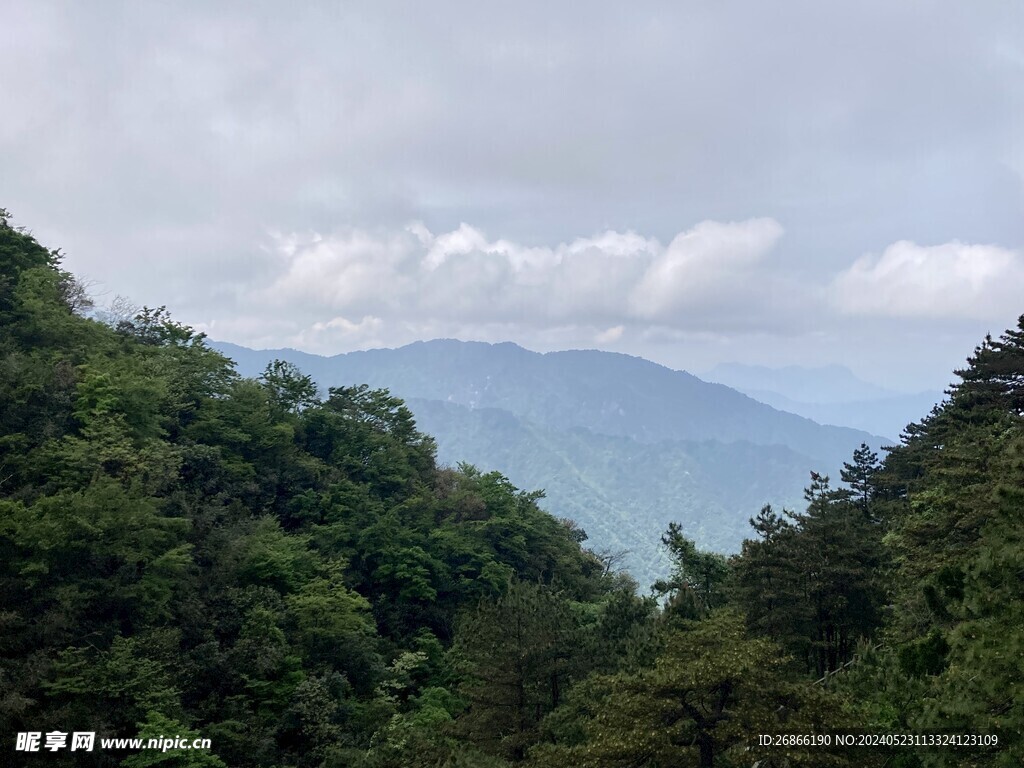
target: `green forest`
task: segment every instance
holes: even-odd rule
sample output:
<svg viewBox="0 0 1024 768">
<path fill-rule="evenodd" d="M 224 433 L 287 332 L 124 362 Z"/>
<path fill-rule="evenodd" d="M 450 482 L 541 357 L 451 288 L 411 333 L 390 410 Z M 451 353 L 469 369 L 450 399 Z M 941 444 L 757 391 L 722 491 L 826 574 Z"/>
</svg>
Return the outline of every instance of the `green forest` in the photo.
<svg viewBox="0 0 1024 768">
<path fill-rule="evenodd" d="M 438 465 L 435 445 L 398 398 L 363 385 L 322 391 L 291 363 L 273 362 L 259 378 L 244 378 L 196 332 L 157 307 L 119 318 L 92 313 L 88 293 L 51 250 L 1 212 L 0 217 L 0 728 L 4 765 L 170 767 L 370 768 L 920 766 L 1018 766 L 1024 756 L 1024 323 L 978 345 L 938 406 L 881 456 L 865 446 L 851 455 L 839 479 L 810 472 L 804 505 L 797 509 L 752 509 L 748 538 L 734 557 L 699 550 L 683 527 L 671 525 L 660 542 L 673 563 L 672 576 L 648 588 L 587 547 L 586 531 L 539 509 L 540 492 L 515 488 L 502 474 Z M 198 735 L 211 740 L 211 750 L 14 753 L 15 733 L 74 730 L 113 736 Z M 836 735 L 922 736 L 917 744 L 845 746 Z M 926 745 L 927 736 L 995 737 L 997 745 Z"/>
</svg>

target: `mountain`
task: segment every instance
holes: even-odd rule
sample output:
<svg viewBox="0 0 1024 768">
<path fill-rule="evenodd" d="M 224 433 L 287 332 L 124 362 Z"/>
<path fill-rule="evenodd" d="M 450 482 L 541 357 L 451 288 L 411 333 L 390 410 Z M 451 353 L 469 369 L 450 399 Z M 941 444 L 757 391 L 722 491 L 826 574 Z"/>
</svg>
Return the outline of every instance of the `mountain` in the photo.
<svg viewBox="0 0 1024 768">
<path fill-rule="evenodd" d="M 889 444 L 895 444 L 902 430 L 907 424 L 918 420 L 931 411 L 932 407 L 944 399 L 944 394 L 938 391 L 896 395 L 884 398 L 836 403 L 809 403 L 796 401 L 775 392 L 760 390 L 744 390 L 745 394 L 773 407 L 809 418 L 821 424 L 845 426 L 887 436 Z"/>
<path fill-rule="evenodd" d="M 362 383 L 385 388 L 406 400 L 423 429 L 437 438 L 440 460 L 450 464 L 465 460 L 484 470 L 499 470 L 520 488 L 543 488 L 548 498 L 541 504 L 554 514 L 576 520 L 590 535 L 590 543 L 596 550 L 629 550 L 628 567 L 643 585 L 665 573 L 666 562 L 656 543 L 670 521 L 679 521 L 700 544 L 724 551 L 735 550 L 748 531 L 747 520 L 765 503 L 799 505 L 810 469 L 837 475 L 842 464 L 862 441 L 878 448 L 885 440 L 855 429 L 822 426 L 806 418 L 774 409 L 727 387 L 632 356 L 598 351 L 531 352 L 516 345 L 436 340 L 393 349 L 380 349 L 323 357 L 288 349 L 255 351 L 222 342 L 213 345 L 236 362 L 241 374 L 255 377 L 273 358 L 291 361 L 325 388 Z"/>
<path fill-rule="evenodd" d="M 779 368 L 728 363 L 717 366 L 703 375 L 708 379 L 728 386 L 772 407 L 809 418 L 820 424 L 847 426 L 885 436 L 894 444 L 906 424 L 919 419 L 945 398 L 944 393 L 938 390 L 913 393 L 898 393 L 861 380 L 847 368 L 836 365 L 817 367 L 790 366 Z"/>
<path fill-rule="evenodd" d="M 510 343 L 493 344 L 444 340 L 414 343 L 397 349 L 378 349 L 324 357 L 287 349 L 255 351 L 220 342 L 213 345 L 235 361 L 243 375 L 259 375 L 266 363 L 275 358 L 293 362 L 324 387 L 361 383 L 387 388 L 403 399 L 441 400 L 476 408 L 498 408 L 552 429 L 586 428 L 600 434 L 630 437 L 641 442 L 684 440 L 748 441 L 757 445 L 782 445 L 815 458 L 823 465 L 839 465 L 860 442 L 878 444 L 884 439 L 850 428 L 823 427 L 812 420 L 774 409 L 727 387 L 629 355 L 591 350 L 536 353 Z"/>
<path fill-rule="evenodd" d="M 796 401 L 808 403 L 828 403 L 878 399 L 892 396 L 896 393 L 861 379 L 845 366 L 835 365 L 812 367 L 796 366 L 772 367 L 734 363 L 723 363 L 703 374 L 707 380 L 717 382 L 741 391 L 760 390 L 775 392 Z"/>
</svg>

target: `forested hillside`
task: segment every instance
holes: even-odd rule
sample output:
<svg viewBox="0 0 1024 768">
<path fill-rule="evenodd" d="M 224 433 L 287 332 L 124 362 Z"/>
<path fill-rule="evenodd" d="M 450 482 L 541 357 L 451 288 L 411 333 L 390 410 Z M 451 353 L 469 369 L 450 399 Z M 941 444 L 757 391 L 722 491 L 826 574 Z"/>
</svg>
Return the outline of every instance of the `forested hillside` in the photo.
<svg viewBox="0 0 1024 768">
<path fill-rule="evenodd" d="M 320 394 L 310 377 L 286 362 L 271 363 L 257 378 L 243 378 L 204 338 L 157 308 L 106 325 L 86 316 L 89 299 L 53 253 L 1 215 L 0 223 L 0 739 L 19 765 L 424 768 L 759 766 L 1019 765 L 1024 758 L 1024 431 L 1024 325 L 983 343 L 958 373 L 949 401 L 906 430 L 900 444 L 882 460 L 866 445 L 849 457 L 838 483 L 812 472 L 804 506 L 796 509 L 751 509 L 751 527 L 741 553 L 731 558 L 698 549 L 686 527 L 670 525 L 660 539 L 673 568 L 652 599 L 637 596 L 634 583 L 586 548 L 586 534 L 574 522 L 552 518 L 500 474 L 437 467 L 434 445 L 399 399 L 365 386 L 339 386 Z M 198 734 L 212 741 L 211 751 L 13 753 L 15 733 L 75 730 L 114 736 Z M 910 746 L 839 747 L 837 734 L 917 734 Z M 928 746 L 928 736 L 988 737 L 985 746 Z M 800 734 L 780 745 L 763 745 L 759 734 Z"/>
<path fill-rule="evenodd" d="M 749 512 L 769 500 L 777 504 L 798 503 L 809 466 L 816 465 L 810 458 L 782 446 L 765 447 L 747 442 L 685 441 L 641 442 L 628 437 L 596 434 L 586 429 L 559 430 L 520 419 L 506 410 L 487 408 L 473 409 L 439 400 L 407 400 L 421 427 L 438 440 L 438 458 L 443 462 L 469 460 L 485 469 L 497 469 L 521 486 L 544 488 L 540 506 L 553 514 L 577 521 L 589 533 L 588 545 L 598 551 L 622 554 L 620 562 L 644 589 L 671 571 L 671 559 L 658 539 L 670 522 L 680 522 L 700 546 L 720 552 L 736 552 L 747 533 Z"/>
<path fill-rule="evenodd" d="M 682 522 L 699 545 L 722 552 L 737 552 L 746 532 L 749 510 L 769 501 L 777 506 L 799 503 L 808 470 L 835 473 L 864 440 L 877 448 L 887 441 L 857 430 L 823 426 L 790 413 L 778 411 L 726 387 L 636 357 L 593 350 L 539 354 L 510 343 L 490 344 L 447 339 L 325 357 L 291 350 L 252 350 L 218 341 L 210 344 L 237 362 L 240 372 L 256 377 L 275 358 L 292 362 L 324 388 L 368 383 L 402 397 L 426 431 L 437 440 L 439 461 L 453 466 L 465 460 L 485 470 L 498 470 L 521 487 L 545 490 L 541 506 L 558 517 L 571 517 L 586 529 L 594 549 L 624 554 L 622 562 L 644 587 L 668 574 L 671 566 L 657 539 L 671 521 Z"/>
</svg>

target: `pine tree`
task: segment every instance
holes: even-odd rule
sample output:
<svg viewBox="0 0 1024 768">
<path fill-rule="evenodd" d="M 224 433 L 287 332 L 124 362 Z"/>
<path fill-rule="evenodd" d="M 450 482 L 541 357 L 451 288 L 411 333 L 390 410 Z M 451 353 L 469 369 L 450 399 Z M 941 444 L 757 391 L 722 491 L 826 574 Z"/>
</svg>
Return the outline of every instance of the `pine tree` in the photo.
<svg viewBox="0 0 1024 768">
<path fill-rule="evenodd" d="M 467 615 L 457 631 L 455 650 L 465 677 L 459 692 L 470 702 L 468 711 L 459 721 L 460 733 L 486 751 L 517 761 L 523 759 L 529 746 L 537 741 L 539 724 L 543 716 L 559 705 L 570 680 L 574 653 L 576 624 L 566 601 L 550 589 L 532 583 L 515 581 L 510 583 L 507 592 L 496 600 L 482 602 L 477 610 Z"/>
<path fill-rule="evenodd" d="M 848 485 L 852 498 L 865 514 L 870 514 L 870 505 L 875 488 L 874 479 L 879 467 L 878 455 L 867 445 L 862 443 L 860 447 L 854 451 L 852 462 L 845 462 L 840 474 L 842 481 Z"/>
<path fill-rule="evenodd" d="M 949 398 L 922 421 L 909 426 L 879 471 L 875 481 L 889 508 L 887 538 L 896 560 L 895 607 L 887 635 L 900 670 L 921 692 L 906 708 L 905 716 L 911 727 L 997 734 L 1000 745 L 997 750 L 974 750 L 968 758 L 947 751 L 922 754 L 924 765 L 957 765 L 970 758 L 971 765 L 1017 765 L 1024 757 L 1024 713 L 1021 708 L 1024 648 L 1021 583 L 1024 554 L 1020 532 L 1024 523 L 1024 474 L 1020 460 L 1024 437 L 1024 316 L 1017 327 L 995 340 L 988 336 L 957 374 L 960 380 L 949 389 Z"/>
<path fill-rule="evenodd" d="M 750 522 L 761 539 L 744 541 L 742 553 L 734 562 L 733 592 L 746 613 L 749 627 L 781 643 L 808 671 L 820 676 L 849 659 L 859 638 L 871 636 L 880 623 L 884 592 L 881 581 L 884 559 L 881 527 L 868 518 L 847 492 L 831 490 L 828 477 L 811 472 L 811 485 L 804 491 L 808 506 L 804 513 L 788 513 L 788 521 L 766 507 Z"/>
<path fill-rule="evenodd" d="M 681 526 L 673 521 L 662 538 L 662 543 L 672 559 L 673 568 L 671 577 L 666 581 L 660 581 L 654 584 L 654 591 L 668 596 L 671 613 L 685 619 L 701 617 L 723 604 L 725 599 L 724 586 L 729 573 L 728 561 L 722 554 L 699 550 L 694 542 L 683 534 Z"/>
<path fill-rule="evenodd" d="M 826 690 L 789 677 L 784 653 L 769 640 L 748 636 L 738 613 L 726 609 L 670 632 L 653 668 L 588 680 L 579 691 L 590 700 L 579 703 L 581 739 L 537 747 L 532 754 L 532 763 L 539 768 L 553 768 L 570 765 L 585 768 L 630 768 L 634 766 L 685 766 L 751 765 L 765 759 L 771 764 L 825 766 L 846 764 L 836 751 L 820 747 L 760 748 L 755 734 L 788 732 L 807 734 L 829 732 L 842 722 L 837 702 Z"/>
</svg>

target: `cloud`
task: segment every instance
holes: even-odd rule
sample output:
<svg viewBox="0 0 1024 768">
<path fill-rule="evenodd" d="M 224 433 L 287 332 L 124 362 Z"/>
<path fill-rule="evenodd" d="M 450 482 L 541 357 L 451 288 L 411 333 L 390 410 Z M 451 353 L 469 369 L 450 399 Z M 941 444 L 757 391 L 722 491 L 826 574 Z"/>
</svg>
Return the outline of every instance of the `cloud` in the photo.
<svg viewBox="0 0 1024 768">
<path fill-rule="evenodd" d="M 625 332 L 625 326 L 619 325 L 607 329 L 598 333 L 595 337 L 595 342 L 602 344 L 611 344 L 620 340 Z"/>
<path fill-rule="evenodd" d="M 703 222 L 687 232 L 681 233 L 654 259 L 631 295 L 632 304 L 638 316 L 653 320 L 662 320 L 700 304 L 718 300 L 718 294 L 735 286 L 748 275 L 752 267 L 764 257 L 783 233 L 782 227 L 773 219 L 764 218 L 738 223 L 723 224 L 711 221 Z"/>
<path fill-rule="evenodd" d="M 1024 259 L 1019 252 L 994 245 L 967 244 L 955 241 L 935 246 L 923 246 L 903 239 L 887 247 L 881 255 L 865 255 L 836 277 L 831 286 L 831 292 L 837 309 L 843 314 L 900 317 L 986 319 L 1021 311 L 1021 297 L 1024 293 Z"/>
<path fill-rule="evenodd" d="M 213 336 L 252 345 L 289 346 L 326 353 L 403 344 L 423 338 L 451 337 L 489 341 L 514 340 L 536 348 L 595 346 L 618 349 L 681 349 L 717 345 L 720 351 L 742 339 L 773 339 L 816 346 L 824 339 L 839 339 L 854 324 L 877 339 L 878 328 L 896 318 L 945 319 L 974 327 L 1015 317 L 1024 280 L 1024 262 L 1018 252 L 999 246 L 954 242 L 926 247 L 904 240 L 894 242 L 878 255 L 867 254 L 838 271 L 807 274 L 778 249 L 785 230 L 774 218 L 762 217 L 733 222 L 704 221 L 677 233 L 665 244 L 654 236 L 611 230 L 554 244 L 526 244 L 513 239 L 491 237 L 481 228 L 465 222 L 440 233 L 417 221 L 392 229 L 343 228 L 331 233 L 270 233 L 260 275 L 240 288 L 239 306 L 251 308 L 204 326 Z"/>
<path fill-rule="evenodd" d="M 618 340 L 628 324 L 656 322 L 684 326 L 695 312 L 706 316 L 710 302 L 724 312 L 749 282 L 782 233 L 782 227 L 771 218 L 728 223 L 705 221 L 675 236 L 668 246 L 633 232 L 609 231 L 552 246 L 527 246 L 507 239 L 490 240 L 483 231 L 464 223 L 452 231 L 433 234 L 419 221 L 395 232 L 351 229 L 328 236 L 273 235 L 281 272 L 251 297 L 253 301 L 288 312 L 315 313 L 310 332 L 361 333 L 366 320 L 372 317 L 374 333 L 389 325 L 435 323 L 466 325 L 512 324 L 537 329 L 574 325 L 601 328 L 600 340 Z"/>
<path fill-rule="evenodd" d="M 605 344 L 690 367 L 694 356 L 805 362 L 799 356 L 846 355 L 859 343 L 880 371 L 902 366 L 914 375 L 928 357 L 940 371 L 969 351 L 980 330 L 997 329 L 1024 306 L 975 320 L 990 305 L 1009 305 L 1014 272 L 996 289 L 949 290 L 958 337 L 919 339 L 892 315 L 936 311 L 919 274 L 904 294 L 878 285 L 875 258 L 860 272 L 848 269 L 857 256 L 896 241 L 1024 244 L 1024 159 L 1021 3 L 965 4 L 936 13 L 929 3 L 748 3 L 740 25 L 730 4 L 656 3 L 628 12 L 610 1 L 588 4 L 585 15 L 568 4 L 528 2 L 505 7 L 411 5 L 398 15 L 386 4 L 261 4 L 259 14 L 231 3 L 83 3 L 39 0 L 5 4 L 0 40 L 5 112 L 0 128 L 3 205 L 47 244 L 67 252 L 66 266 L 141 304 L 164 305 L 217 338 L 262 346 L 304 346 L 326 352 L 447 335 L 558 348 Z M 793 343 L 810 329 L 831 333 L 828 344 Z M 774 248 L 773 221 L 785 221 L 784 250 Z M 612 343 L 598 336 L 621 326 L 624 333 Z M 267 230 L 296 234 L 266 241 Z"/>
</svg>

